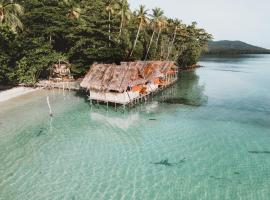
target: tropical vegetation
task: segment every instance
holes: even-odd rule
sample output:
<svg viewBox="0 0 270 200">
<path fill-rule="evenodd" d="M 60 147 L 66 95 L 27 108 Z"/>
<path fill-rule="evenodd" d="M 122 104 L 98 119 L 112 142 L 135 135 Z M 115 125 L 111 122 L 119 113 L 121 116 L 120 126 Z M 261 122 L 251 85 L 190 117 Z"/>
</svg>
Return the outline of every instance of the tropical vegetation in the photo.
<svg viewBox="0 0 270 200">
<path fill-rule="evenodd" d="M 130 8 L 127 0 L 0 0 L 0 84 L 10 84 L 25 83 L 32 84 L 36 83 L 39 79 L 48 77 L 48 71 L 53 63 L 60 59 L 68 60 L 72 65 L 72 73 L 76 76 L 83 76 L 93 62 L 118 63 L 122 61 L 143 60 L 174 60 L 180 66 L 187 66 L 195 64 L 199 57 L 201 52 L 206 46 L 211 37 L 204 29 L 198 28 L 195 22 L 190 25 L 186 25 L 180 19 L 171 19 L 165 16 L 161 8 L 148 9 L 144 6 L 140 6 L 137 10 L 133 11 Z"/>
</svg>

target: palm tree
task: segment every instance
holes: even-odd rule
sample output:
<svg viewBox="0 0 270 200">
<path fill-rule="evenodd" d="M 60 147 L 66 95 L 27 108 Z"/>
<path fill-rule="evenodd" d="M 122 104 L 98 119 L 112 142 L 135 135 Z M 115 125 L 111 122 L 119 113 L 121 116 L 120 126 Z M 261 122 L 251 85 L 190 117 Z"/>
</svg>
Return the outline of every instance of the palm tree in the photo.
<svg viewBox="0 0 270 200">
<path fill-rule="evenodd" d="M 144 5 L 140 5 L 139 10 L 137 10 L 137 13 L 136 18 L 138 19 L 139 23 L 138 29 L 134 43 L 132 50 L 130 54 L 130 56 L 132 56 L 136 46 L 140 32 L 143 27 L 147 24 L 148 24 L 149 21 L 147 15 L 148 10 L 146 9 Z"/>
<path fill-rule="evenodd" d="M 157 51 L 158 49 L 158 45 L 162 30 L 165 28 L 166 28 L 166 27 L 168 23 L 166 18 L 164 17 L 160 17 L 160 19 L 158 21 L 158 27 L 159 29 L 157 39 L 155 43 L 156 43 L 155 46 L 155 51 L 154 55 L 156 56 Z"/>
<path fill-rule="evenodd" d="M 130 10 L 129 9 L 129 5 L 127 1 L 128 0 L 122 0 L 117 4 L 119 4 L 120 10 L 118 14 L 121 18 L 120 28 L 119 33 L 119 37 L 121 36 L 123 27 L 125 22 L 130 20 L 131 14 Z"/>
<path fill-rule="evenodd" d="M 163 14 L 164 14 L 163 10 L 160 8 L 154 8 L 156 9 L 152 9 L 153 14 L 151 15 L 152 19 L 152 25 L 153 31 L 150 41 L 147 51 L 145 58 L 146 61 L 147 58 L 149 53 L 153 40 L 157 27 L 160 31 L 160 26 Z M 160 32 L 159 30 L 159 34 L 160 36 Z"/>
<path fill-rule="evenodd" d="M 24 11 L 23 7 L 19 4 L 17 3 L 13 3 L 13 1 L 11 0 L 0 0 L 0 26 L 4 25 L 5 24 L 10 27 L 12 28 L 12 30 L 16 32 L 16 28 L 21 29 L 23 28 L 23 25 L 19 18 L 24 12 Z"/>
<path fill-rule="evenodd" d="M 68 18 L 71 19 L 78 19 L 80 17 L 81 13 L 82 12 L 80 7 L 75 1 L 71 0 L 64 0 L 64 2 L 65 6 L 69 9 L 67 15 Z"/>
<path fill-rule="evenodd" d="M 187 28 L 188 27 L 184 24 L 182 24 L 181 27 L 178 32 L 179 34 L 179 40 L 177 44 L 176 44 L 178 48 L 177 50 L 176 48 L 176 51 L 174 55 L 175 59 L 174 58 L 175 62 L 179 57 L 179 56 L 183 54 L 183 52 L 187 49 L 187 45 L 189 41 L 189 34 Z"/>
<path fill-rule="evenodd" d="M 110 0 L 108 6 L 107 5 L 106 10 L 108 13 L 109 28 L 108 30 L 109 36 L 109 40 L 111 40 L 111 18 L 115 11 L 118 7 L 118 4 L 116 4 L 112 1 Z"/>
<path fill-rule="evenodd" d="M 178 32 L 181 25 L 181 21 L 177 19 L 175 19 L 172 23 L 174 28 L 174 32 L 172 41 L 168 49 L 168 52 L 166 60 L 168 60 L 172 50 L 176 37 L 177 33 Z"/>
</svg>

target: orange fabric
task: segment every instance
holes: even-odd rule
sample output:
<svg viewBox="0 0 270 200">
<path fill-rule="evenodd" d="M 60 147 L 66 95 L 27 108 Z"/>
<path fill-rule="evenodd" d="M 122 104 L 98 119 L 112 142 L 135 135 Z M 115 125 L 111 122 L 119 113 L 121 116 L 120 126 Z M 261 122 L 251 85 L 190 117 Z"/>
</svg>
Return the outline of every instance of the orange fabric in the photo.
<svg viewBox="0 0 270 200">
<path fill-rule="evenodd" d="M 160 85 L 161 83 L 160 78 L 156 78 L 154 81 L 154 84 Z"/>
<path fill-rule="evenodd" d="M 154 84 L 161 85 L 165 82 L 160 78 L 156 78 L 154 81 Z"/>
<path fill-rule="evenodd" d="M 143 87 L 140 92 L 140 94 L 146 94 L 147 92 L 147 88 L 145 87 Z"/>
<path fill-rule="evenodd" d="M 133 92 L 140 92 L 138 93 L 143 94 L 147 93 L 147 87 L 146 87 L 142 85 L 135 85 L 137 86 L 133 86 L 132 89 Z"/>
<path fill-rule="evenodd" d="M 132 89 L 133 92 L 140 92 L 143 88 L 143 86 L 141 85 L 135 85 L 137 86 L 133 86 Z"/>
</svg>

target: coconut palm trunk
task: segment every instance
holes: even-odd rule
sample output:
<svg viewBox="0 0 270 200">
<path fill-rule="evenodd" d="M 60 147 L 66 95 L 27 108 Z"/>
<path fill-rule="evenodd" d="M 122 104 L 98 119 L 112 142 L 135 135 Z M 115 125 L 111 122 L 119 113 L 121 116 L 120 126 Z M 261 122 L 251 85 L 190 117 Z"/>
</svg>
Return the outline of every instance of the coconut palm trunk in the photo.
<svg viewBox="0 0 270 200">
<path fill-rule="evenodd" d="M 109 31 L 108 29 L 109 37 L 109 42 L 111 39 L 111 11 L 109 11 Z"/>
<path fill-rule="evenodd" d="M 176 37 L 176 31 L 177 33 L 176 28 L 175 30 L 172 42 L 171 43 L 171 44 L 168 49 L 168 53 L 166 59 L 167 60 L 168 60 L 172 50 Z"/>
<path fill-rule="evenodd" d="M 145 58 L 146 61 L 152 44 L 155 33 L 155 30 L 154 30 L 151 37 L 149 45 L 147 51 Z"/>
<path fill-rule="evenodd" d="M 51 32 L 49 36 L 49 42 L 51 46 L 52 43 L 52 37 Z"/>
<path fill-rule="evenodd" d="M 160 37 L 162 29 L 160 27 L 158 34 L 155 46 L 155 51 L 154 55 L 156 56 L 156 55 L 158 48 L 158 44 Z"/>
<path fill-rule="evenodd" d="M 123 27 L 124 19 L 124 10 L 122 10 L 121 13 L 121 21 L 119 33 L 119 38 L 121 36 Z"/>
<path fill-rule="evenodd" d="M 132 50 L 130 54 L 130 56 L 132 56 L 134 52 L 134 50 L 136 46 L 138 39 L 141 29 L 142 25 L 142 19 L 141 22 L 140 22 L 136 36 Z"/>
<path fill-rule="evenodd" d="M 127 0 L 121 0 L 120 2 L 119 0 L 117 4 L 115 4 L 116 8 L 115 8 L 118 12 L 118 10 L 120 11 L 116 14 L 121 17 L 120 21 L 121 19 L 119 30 L 118 38 L 121 37 L 122 34 L 124 29 L 125 24 L 130 20 L 130 16 L 131 16 L 128 3 Z M 118 40 L 119 42 L 121 41 L 119 40 Z"/>
<path fill-rule="evenodd" d="M 0 27 L 3 23 L 4 17 L 4 14 L 3 9 L 0 9 Z"/>
<path fill-rule="evenodd" d="M 174 58 L 174 61 L 178 61 L 176 60 L 181 56 L 179 55 L 183 55 L 182 54 L 185 49 L 185 47 L 181 47 L 179 51 L 177 53 Z"/>
</svg>

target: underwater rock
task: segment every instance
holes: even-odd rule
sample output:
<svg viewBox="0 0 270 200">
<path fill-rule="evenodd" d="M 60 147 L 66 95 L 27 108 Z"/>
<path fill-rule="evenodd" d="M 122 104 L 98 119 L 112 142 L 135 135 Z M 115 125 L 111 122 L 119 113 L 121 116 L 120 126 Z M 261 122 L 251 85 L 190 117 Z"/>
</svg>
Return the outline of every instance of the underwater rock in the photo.
<svg viewBox="0 0 270 200">
<path fill-rule="evenodd" d="M 213 179 L 222 181 L 233 182 L 231 179 L 222 177 L 217 177 L 213 175 L 210 175 L 212 176 L 208 176 Z"/>
<path fill-rule="evenodd" d="M 160 165 L 169 166 L 169 167 L 181 164 L 184 162 L 185 162 L 186 158 L 183 158 L 183 159 L 176 163 L 171 163 L 167 160 L 169 159 L 162 160 L 158 162 L 154 163 L 151 164 Z"/>
<path fill-rule="evenodd" d="M 248 151 L 249 153 L 254 154 L 270 154 L 270 151 Z"/>
<path fill-rule="evenodd" d="M 37 133 L 37 137 L 39 137 L 42 133 L 44 131 L 41 130 Z"/>
<path fill-rule="evenodd" d="M 186 160 L 186 158 L 184 158 L 177 163 L 178 164 L 180 164 L 185 162 Z"/>
<path fill-rule="evenodd" d="M 239 180 L 234 178 L 235 179 L 232 179 L 224 177 L 219 177 L 212 175 L 209 176 L 209 177 L 218 181 L 221 183 L 224 182 L 222 183 L 227 183 L 225 182 L 230 183 L 241 184 L 243 183 Z M 237 174 L 241 174 L 239 172 L 235 172 Z"/>
<path fill-rule="evenodd" d="M 163 101 L 164 102 L 168 104 L 179 104 L 191 106 L 197 107 L 202 105 L 202 103 L 193 101 L 194 100 L 190 100 L 185 98 L 178 97 L 180 98 L 168 98 Z"/>
<path fill-rule="evenodd" d="M 42 127 L 36 135 L 38 137 L 42 135 L 43 135 L 44 131 L 44 127 L 43 129 Z"/>
<path fill-rule="evenodd" d="M 168 159 L 164 159 L 166 160 L 162 160 L 159 162 L 154 163 L 152 164 L 159 165 L 172 166 L 174 165 L 171 163 L 169 163 Z"/>
<path fill-rule="evenodd" d="M 217 177 L 212 175 L 209 177 L 217 180 L 222 180 L 225 179 L 221 177 Z"/>
</svg>

